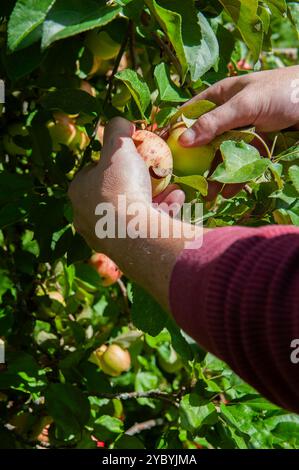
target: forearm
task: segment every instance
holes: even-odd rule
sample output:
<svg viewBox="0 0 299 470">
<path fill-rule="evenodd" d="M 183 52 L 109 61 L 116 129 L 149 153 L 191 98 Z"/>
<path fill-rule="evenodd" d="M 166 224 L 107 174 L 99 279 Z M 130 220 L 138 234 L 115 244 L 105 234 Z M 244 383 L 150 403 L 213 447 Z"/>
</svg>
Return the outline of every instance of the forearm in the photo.
<svg viewBox="0 0 299 470">
<path fill-rule="evenodd" d="M 224 360 L 244 379 L 271 400 L 298 413 L 299 387 L 298 364 L 291 363 L 291 342 L 299 337 L 298 304 L 299 271 L 297 262 L 299 250 L 299 229 L 294 227 L 280 226 L 272 226 L 258 229 L 235 227 L 217 229 L 205 236 L 202 249 L 182 252 L 175 265 L 171 281 L 170 294 L 172 311 L 179 325 L 206 349 Z"/>
<path fill-rule="evenodd" d="M 192 228 L 189 224 L 183 223 L 180 220 L 171 218 L 168 214 L 149 207 L 143 221 L 146 227 L 146 236 L 139 238 L 131 238 L 130 236 L 107 243 L 104 251 L 117 263 L 120 268 L 128 277 L 142 286 L 168 311 L 170 311 L 169 300 L 169 287 L 171 275 L 178 256 L 186 247 L 191 240 L 197 239 L 199 243 L 202 237 L 203 229 L 194 227 Z M 127 231 L 130 230 L 130 220 L 126 220 Z"/>
</svg>

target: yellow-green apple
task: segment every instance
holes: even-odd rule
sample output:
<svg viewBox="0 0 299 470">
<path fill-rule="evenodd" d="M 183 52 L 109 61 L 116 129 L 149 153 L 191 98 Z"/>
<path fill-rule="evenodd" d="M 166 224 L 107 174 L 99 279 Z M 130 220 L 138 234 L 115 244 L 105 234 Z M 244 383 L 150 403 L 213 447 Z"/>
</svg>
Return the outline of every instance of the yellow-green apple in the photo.
<svg viewBox="0 0 299 470">
<path fill-rule="evenodd" d="M 152 132 L 145 130 L 139 130 L 134 133 L 132 137 L 137 150 L 149 169 L 151 180 L 153 197 L 157 196 L 166 189 L 171 179 L 173 167 L 173 161 L 171 151 L 166 142 L 160 137 Z"/>
<path fill-rule="evenodd" d="M 96 253 L 92 255 L 89 261 L 91 266 L 93 266 L 101 277 L 102 279 L 102 285 L 107 287 L 113 285 L 122 275 L 122 273 L 118 267 L 109 257 L 102 253 Z"/>
<path fill-rule="evenodd" d="M 85 131 L 77 127 L 75 119 L 77 115 L 72 116 L 62 113 L 57 112 L 53 114 L 53 121 L 50 121 L 47 126 L 52 140 L 53 146 L 53 150 L 57 152 L 57 151 L 61 150 L 61 145 L 65 145 L 75 152 L 83 150 L 89 144 L 89 139 Z"/>
<path fill-rule="evenodd" d="M 103 345 L 94 352 L 90 360 L 95 363 L 101 368 L 103 372 L 111 376 L 115 377 L 120 375 L 121 373 L 129 370 L 131 366 L 131 359 L 129 351 L 121 348 L 118 344 L 112 344 L 110 346 Z"/>
<path fill-rule="evenodd" d="M 215 148 L 211 145 L 206 145 L 198 147 L 194 147 L 190 148 L 182 146 L 179 141 L 180 136 L 188 129 L 184 123 L 178 123 L 171 128 L 167 143 L 170 148 L 172 153 L 174 173 L 178 176 L 202 175 L 210 168 L 215 155 Z"/>
</svg>

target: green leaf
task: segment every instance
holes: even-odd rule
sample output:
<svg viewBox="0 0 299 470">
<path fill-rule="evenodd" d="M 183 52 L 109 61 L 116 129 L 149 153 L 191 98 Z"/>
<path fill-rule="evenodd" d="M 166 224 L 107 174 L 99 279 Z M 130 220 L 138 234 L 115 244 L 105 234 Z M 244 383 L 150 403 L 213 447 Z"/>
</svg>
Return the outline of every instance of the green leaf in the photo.
<svg viewBox="0 0 299 470">
<path fill-rule="evenodd" d="M 46 383 L 44 379 L 45 371 L 41 369 L 32 356 L 22 351 L 16 352 L 8 352 L 6 358 L 8 366 L 8 369 L 0 374 L 0 389 L 11 388 L 26 393 L 36 394 L 38 392 L 44 387 Z"/>
<path fill-rule="evenodd" d="M 145 113 L 151 102 L 151 98 L 150 91 L 147 84 L 142 77 L 133 70 L 127 69 L 116 74 L 115 77 L 120 80 L 126 85 L 133 97 L 133 98 L 137 105 L 142 116 L 145 117 Z"/>
<path fill-rule="evenodd" d="M 286 0 L 268 0 L 264 3 L 267 3 L 271 8 L 271 5 L 274 5 L 279 11 L 282 15 L 287 12 L 287 7 Z"/>
<path fill-rule="evenodd" d="M 187 118 L 190 119 L 197 119 L 203 115 L 216 108 L 216 104 L 213 103 L 207 100 L 198 100 L 200 101 L 195 101 L 187 104 L 179 108 L 176 113 L 172 116 L 171 121 L 171 123 L 175 123 L 178 119 L 180 117 L 183 115 Z"/>
<path fill-rule="evenodd" d="M 294 165 L 290 167 L 288 171 L 289 175 L 290 178 L 297 192 L 299 193 L 299 167 L 296 165 Z"/>
<path fill-rule="evenodd" d="M 296 145 L 292 146 L 275 157 L 275 161 L 291 162 L 294 161 L 299 160 L 299 145 Z"/>
<path fill-rule="evenodd" d="M 29 47 L 23 50 L 17 51 L 12 54 L 5 54 L 4 50 L 6 49 L 2 48 L 2 58 L 5 69 L 7 74 L 11 80 L 16 81 L 28 75 L 40 65 L 44 57 L 40 50 L 39 44 L 34 44 Z"/>
<path fill-rule="evenodd" d="M 117 434 L 123 434 L 123 423 L 120 419 L 107 415 L 101 415 L 94 423 L 94 430 L 96 437 L 102 440 L 115 439 Z"/>
<path fill-rule="evenodd" d="M 161 128 L 167 125 L 173 116 L 176 114 L 177 110 L 176 108 L 172 107 L 167 107 L 162 109 L 156 114 L 155 119 L 155 121 L 160 128 Z"/>
<path fill-rule="evenodd" d="M 261 157 L 257 149 L 252 146 L 242 142 L 227 141 L 221 144 L 220 148 L 224 162 L 218 166 L 210 178 L 212 181 L 216 181 L 227 184 L 230 183 L 244 183 L 260 177 L 270 165 L 270 160 Z"/>
<path fill-rule="evenodd" d="M 193 355 L 192 350 L 184 335 L 175 322 L 170 316 L 167 323 L 167 328 L 171 336 L 172 343 L 173 347 L 180 356 L 186 362 L 193 359 Z"/>
<path fill-rule="evenodd" d="M 0 174 L 0 203 L 1 205 L 11 201 L 12 197 L 17 200 L 22 196 L 32 190 L 33 186 L 33 181 L 31 177 L 27 175 L 23 175 L 11 173 L 7 171 L 2 171 Z"/>
<path fill-rule="evenodd" d="M 124 434 L 115 442 L 113 449 L 145 449 L 144 444 L 136 436 L 132 436 Z"/>
<path fill-rule="evenodd" d="M 192 393 L 184 396 L 181 401 L 180 406 L 179 412 L 180 416 L 181 426 L 192 433 L 195 431 L 199 431 L 202 426 L 207 424 L 211 425 L 216 423 L 218 418 L 217 413 L 215 407 L 212 403 L 204 404 L 198 394 Z"/>
<path fill-rule="evenodd" d="M 9 203 L 0 209 L 0 228 L 3 228 L 16 223 L 24 219 L 28 212 L 27 200 L 20 200 L 22 201 L 18 201 L 10 203 Z"/>
<path fill-rule="evenodd" d="M 219 53 L 218 43 L 215 35 L 211 27 L 206 19 L 201 13 L 196 11 L 193 0 L 186 0 L 183 2 L 180 0 L 147 0 L 147 4 L 155 16 L 160 25 L 168 37 L 172 44 L 182 67 L 182 79 L 184 80 L 188 70 L 190 70 L 191 78 L 194 83 L 211 68 L 217 61 Z"/>
<path fill-rule="evenodd" d="M 68 247 L 67 252 L 67 264 L 70 265 L 79 261 L 84 261 L 91 257 L 92 251 L 85 241 L 82 236 L 77 233 L 72 237 L 72 238 L 71 242 Z"/>
<path fill-rule="evenodd" d="M 182 79 L 185 79 L 188 70 L 188 66 L 184 49 L 182 34 L 182 20 L 181 16 L 177 13 L 169 10 L 159 5 L 157 1 L 153 0 L 145 0 L 152 13 L 156 18 L 161 27 L 165 33 L 168 37 L 174 48 L 182 68 Z"/>
<path fill-rule="evenodd" d="M 299 38 L 299 6 L 297 2 L 290 2 L 292 3 L 288 3 L 288 15 L 297 32 L 298 40 Z"/>
<path fill-rule="evenodd" d="M 43 28 L 42 45 L 43 49 L 49 46 L 55 41 L 67 38 L 98 27 L 104 26 L 113 20 L 120 12 L 122 8 L 109 5 L 99 5 L 98 2 L 91 0 L 59 0 L 54 6 L 45 20 Z"/>
<path fill-rule="evenodd" d="M 143 392 L 155 390 L 159 389 L 159 378 L 156 374 L 152 372 L 148 372 L 138 371 L 135 378 L 135 390 L 138 392 Z M 156 406 L 152 399 L 144 398 L 138 398 L 137 402 L 141 405 L 145 405 L 150 407 L 154 409 L 156 408 Z"/>
<path fill-rule="evenodd" d="M 69 114 L 85 113 L 89 115 L 94 112 L 97 112 L 98 108 L 98 103 L 95 98 L 84 91 L 76 89 L 60 89 L 55 91 L 51 92 L 43 99 L 42 103 L 45 108 L 49 110 L 59 110 Z"/>
<path fill-rule="evenodd" d="M 233 130 L 226 132 L 221 135 L 216 137 L 213 141 L 212 144 L 215 149 L 219 149 L 222 143 L 228 140 L 239 142 L 240 141 L 244 141 L 245 143 L 249 143 L 253 141 L 255 137 L 254 130 L 256 129 L 252 128 L 248 128 L 250 129 L 237 130 Z"/>
<path fill-rule="evenodd" d="M 253 56 L 253 61 L 257 61 L 261 52 L 263 41 L 263 26 L 261 21 L 257 14 L 258 6 L 258 0 L 220 0 L 220 2 L 223 6 L 226 12 L 230 15 L 237 27 L 243 39 L 251 51 Z"/>
<path fill-rule="evenodd" d="M 81 431 L 84 425 L 88 422 L 90 414 L 90 406 L 88 400 L 78 388 L 68 383 L 63 384 L 61 383 L 51 383 L 45 392 L 45 402 L 49 415 L 53 417 L 55 423 L 64 437 L 68 438 L 71 436 L 78 435 Z"/>
<path fill-rule="evenodd" d="M 166 63 L 161 63 L 155 67 L 154 74 L 159 91 L 160 100 L 164 102 L 166 101 L 171 102 L 183 102 L 189 100 L 189 95 L 182 89 L 176 86 L 172 80 L 171 80 L 169 68 Z"/>
<path fill-rule="evenodd" d="M 168 320 L 168 315 L 156 301 L 142 288 L 136 284 L 133 284 L 132 287 L 133 303 L 131 311 L 132 319 L 135 326 L 139 329 L 153 336 L 158 335 L 163 329 L 165 327 Z"/>
<path fill-rule="evenodd" d="M 1 309 L 0 310 L 0 336 L 8 336 L 12 327 L 14 323 L 14 317 L 12 308 L 8 307 L 5 308 Z M 2 282 L 1 279 L 1 272 L 0 275 L 0 282 Z M 0 296 L 1 294 L 1 288 L 0 290 Z"/>
<path fill-rule="evenodd" d="M 8 23 L 8 46 L 11 51 L 15 51 L 20 46 L 22 46 L 22 42 L 27 38 L 24 47 L 39 39 L 40 34 L 32 36 L 32 33 L 42 24 L 51 8 L 54 4 L 56 0 L 18 0 L 16 3 Z M 29 34 L 33 38 L 28 44 Z"/>
<path fill-rule="evenodd" d="M 14 284 L 12 280 L 9 276 L 9 272 L 4 270 L 5 269 L 0 269 L 0 303 L 2 302 L 2 298 L 4 294 L 8 291 L 10 291 L 13 296 L 15 295 L 16 291 Z"/>
<path fill-rule="evenodd" d="M 80 263 L 76 265 L 76 279 L 78 279 L 82 281 L 87 289 L 91 291 L 97 291 L 99 288 L 101 284 L 101 278 L 97 271 L 91 266 L 87 264 L 81 263 Z"/>
<path fill-rule="evenodd" d="M 191 175 L 189 176 L 179 177 L 175 176 L 174 178 L 174 182 L 177 183 L 186 185 L 198 191 L 204 196 L 206 196 L 208 192 L 208 185 L 207 180 L 203 176 L 197 175 Z"/>
</svg>

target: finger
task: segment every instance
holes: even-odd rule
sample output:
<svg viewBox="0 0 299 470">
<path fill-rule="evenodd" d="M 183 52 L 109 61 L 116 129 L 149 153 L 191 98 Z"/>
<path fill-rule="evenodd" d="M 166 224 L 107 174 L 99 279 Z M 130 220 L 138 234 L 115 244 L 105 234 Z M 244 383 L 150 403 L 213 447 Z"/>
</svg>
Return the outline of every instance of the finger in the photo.
<svg viewBox="0 0 299 470">
<path fill-rule="evenodd" d="M 223 104 L 230 99 L 240 91 L 241 91 L 245 84 L 244 77 L 230 77 L 222 80 L 209 87 L 194 97 L 182 106 L 183 107 L 192 103 L 202 100 L 208 100 L 213 102 L 219 106 Z"/>
<path fill-rule="evenodd" d="M 116 118 L 111 119 L 107 125 L 106 126 L 104 132 L 104 145 L 108 143 L 113 138 L 119 135 L 126 137 L 132 137 L 133 134 L 135 130 L 135 127 L 133 123 L 123 118 L 119 117 L 114 117 Z"/>
<path fill-rule="evenodd" d="M 163 202 L 167 196 L 171 193 L 176 190 L 180 190 L 180 187 L 176 184 L 169 184 L 165 190 L 158 195 L 153 198 L 153 202 L 158 203 Z"/>
<path fill-rule="evenodd" d="M 176 217 L 180 212 L 185 201 L 185 193 L 175 185 L 169 185 L 178 188 L 176 189 L 171 189 L 167 194 L 163 193 L 154 199 L 154 203 L 158 204 L 158 208 L 172 217 Z"/>
<path fill-rule="evenodd" d="M 135 131 L 135 125 L 123 118 L 118 117 L 111 120 L 105 129 L 104 138 L 104 144 L 101 152 L 100 165 L 102 169 L 108 166 L 112 161 L 115 162 L 119 158 L 126 159 L 130 159 L 130 164 L 135 159 L 136 164 L 140 167 L 140 162 L 144 164 L 137 151 L 134 143 L 132 137 Z"/>
<path fill-rule="evenodd" d="M 200 117 L 194 125 L 183 133 L 180 138 L 180 144 L 185 147 L 194 147 L 208 144 L 217 136 L 229 130 L 248 125 L 252 123 L 254 119 L 250 105 L 246 106 L 242 101 L 241 93 L 221 106 Z"/>
<path fill-rule="evenodd" d="M 118 148 L 122 146 L 122 140 L 124 139 L 128 140 L 132 138 L 135 128 L 134 124 L 127 120 L 120 117 L 116 117 L 111 120 L 107 125 L 104 132 L 104 139 L 103 148 L 100 156 L 105 158 L 106 154 L 110 155 L 114 153 Z"/>
</svg>

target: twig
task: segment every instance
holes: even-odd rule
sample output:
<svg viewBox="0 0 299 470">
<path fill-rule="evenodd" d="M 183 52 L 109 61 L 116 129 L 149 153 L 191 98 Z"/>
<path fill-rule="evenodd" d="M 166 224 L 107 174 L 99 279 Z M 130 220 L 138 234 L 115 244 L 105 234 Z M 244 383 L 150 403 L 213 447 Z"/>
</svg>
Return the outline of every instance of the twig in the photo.
<svg viewBox="0 0 299 470">
<path fill-rule="evenodd" d="M 167 44 L 163 41 L 157 33 L 153 32 L 152 31 L 152 36 L 157 43 L 161 49 L 163 49 L 166 54 L 169 58 L 175 67 L 180 77 L 181 82 L 183 78 L 183 72 L 182 67 L 178 59 Z"/>
<path fill-rule="evenodd" d="M 103 105 L 103 109 L 105 107 L 107 103 L 111 100 L 111 94 L 113 87 L 113 81 L 115 76 L 117 72 L 122 58 L 128 43 L 130 33 L 130 29 L 131 27 L 129 22 L 129 26 L 127 31 L 122 42 L 119 52 L 115 60 L 114 66 L 108 82 L 108 87 L 107 91 Z M 91 146 L 92 141 L 96 138 L 97 134 L 98 131 L 101 124 L 101 118 L 98 120 L 92 135 L 89 145 L 86 150 Z"/>
<path fill-rule="evenodd" d="M 159 390 L 150 390 L 152 391 L 140 392 L 130 392 L 114 393 L 116 394 L 110 393 L 105 393 L 95 394 L 100 398 L 115 399 L 115 398 L 123 400 L 143 398 L 148 398 L 157 399 L 161 400 L 166 401 L 177 407 L 179 406 L 176 395 L 171 395 L 167 393 L 163 392 Z"/>
<path fill-rule="evenodd" d="M 143 431 L 152 429 L 154 427 L 163 425 L 164 421 L 161 417 L 156 419 L 152 419 L 144 422 L 138 423 L 136 423 L 128 429 L 125 433 L 127 435 L 132 436 L 136 434 L 138 434 Z"/>
<path fill-rule="evenodd" d="M 132 62 L 132 66 L 133 70 L 136 70 L 137 68 L 137 58 L 135 46 L 136 46 L 135 27 L 135 25 L 133 21 L 131 19 L 129 23 L 130 32 L 129 39 L 130 55 Z"/>
</svg>

